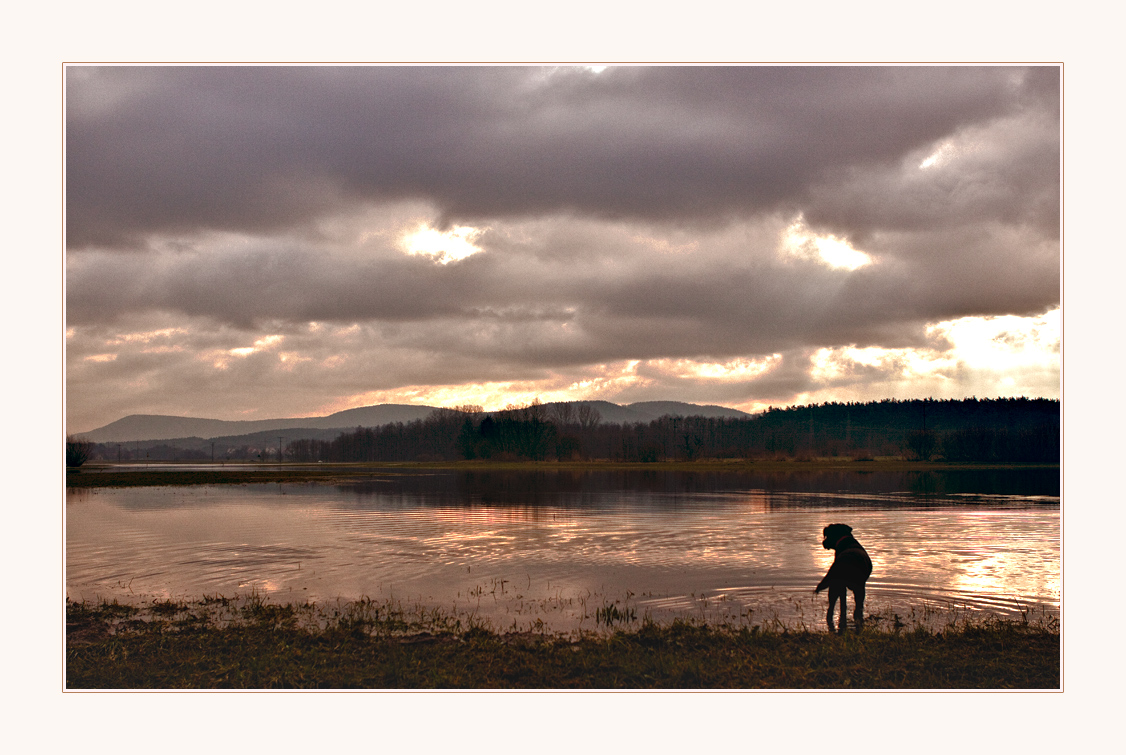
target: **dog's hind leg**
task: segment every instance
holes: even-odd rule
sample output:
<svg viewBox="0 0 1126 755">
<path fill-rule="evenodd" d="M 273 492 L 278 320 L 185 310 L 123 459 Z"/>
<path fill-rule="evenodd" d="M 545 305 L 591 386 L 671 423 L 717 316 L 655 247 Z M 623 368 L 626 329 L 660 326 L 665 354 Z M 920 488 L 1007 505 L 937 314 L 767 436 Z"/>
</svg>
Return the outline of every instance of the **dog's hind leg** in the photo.
<svg viewBox="0 0 1126 755">
<path fill-rule="evenodd" d="M 865 596 L 865 586 L 861 584 L 853 588 L 855 604 L 854 615 L 854 619 L 858 630 L 863 626 L 863 612 Z"/>
<path fill-rule="evenodd" d="M 846 620 L 846 588 L 842 585 L 838 585 L 834 584 L 829 587 L 829 602 L 827 616 L 828 631 L 833 632 L 837 630 L 834 624 L 834 613 L 839 598 L 841 606 L 840 621 L 841 627 L 840 631 L 844 631 Z"/>
</svg>

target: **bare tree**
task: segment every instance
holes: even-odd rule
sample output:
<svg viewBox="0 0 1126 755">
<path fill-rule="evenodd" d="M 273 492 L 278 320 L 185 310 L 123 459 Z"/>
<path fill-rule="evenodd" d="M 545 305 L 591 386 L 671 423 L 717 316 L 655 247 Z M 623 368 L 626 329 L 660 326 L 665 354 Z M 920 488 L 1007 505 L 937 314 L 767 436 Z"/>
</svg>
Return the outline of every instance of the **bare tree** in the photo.
<svg viewBox="0 0 1126 755">
<path fill-rule="evenodd" d="M 552 404 L 550 415 L 551 420 L 561 427 L 577 424 L 577 417 L 574 404 L 568 402 Z"/>
<path fill-rule="evenodd" d="M 538 397 L 528 404 L 523 405 L 510 403 L 504 409 L 505 412 L 511 413 L 512 417 L 520 421 L 535 421 L 544 422 L 547 418 L 547 410 Z"/>
<path fill-rule="evenodd" d="M 602 418 L 600 412 L 592 406 L 583 402 L 578 407 L 576 414 L 579 425 L 585 430 L 592 429 L 600 423 Z"/>
<path fill-rule="evenodd" d="M 527 419 L 543 422 L 547 421 L 547 409 L 543 404 L 537 396 L 527 407 Z"/>
<path fill-rule="evenodd" d="M 93 447 L 93 443 L 86 439 L 80 437 L 68 435 L 66 436 L 65 451 L 66 466 L 77 468 L 89 460 Z"/>
</svg>

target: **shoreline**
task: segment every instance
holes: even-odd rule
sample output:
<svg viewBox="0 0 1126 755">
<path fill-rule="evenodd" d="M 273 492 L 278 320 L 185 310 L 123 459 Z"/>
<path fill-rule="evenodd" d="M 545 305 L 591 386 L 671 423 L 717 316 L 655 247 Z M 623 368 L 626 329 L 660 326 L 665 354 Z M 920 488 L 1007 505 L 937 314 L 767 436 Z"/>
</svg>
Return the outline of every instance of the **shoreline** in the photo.
<svg viewBox="0 0 1126 755">
<path fill-rule="evenodd" d="M 66 470 L 65 487 L 71 488 L 323 482 L 330 484 L 398 474 L 412 474 L 443 471 L 512 472 L 558 472 L 581 473 L 606 471 L 610 472 L 795 473 L 837 472 L 844 473 L 1048 470 L 1061 468 L 1060 464 L 1024 463 L 979 463 L 914 462 L 896 459 L 857 461 L 849 459 L 783 460 L 707 460 L 654 463 L 601 461 L 541 462 L 501 462 L 485 461 L 330 463 L 253 463 L 231 462 L 229 469 L 221 462 L 153 462 L 147 465 L 139 463 L 90 463 L 80 468 Z M 200 466 L 213 467 L 206 469 L 191 469 Z"/>
<path fill-rule="evenodd" d="M 461 621 L 439 611 L 405 612 L 390 604 L 364 600 L 339 603 L 335 608 L 309 603 L 274 604 L 253 595 L 241 601 L 213 595 L 194 602 L 159 601 L 144 610 L 114 602 L 66 602 L 66 689 L 85 689 L 576 689 L 1021 689 L 1053 691 L 1061 690 L 1061 649 L 1059 620 L 960 619 L 936 630 L 870 615 L 863 629 L 842 634 L 761 624 L 709 624 L 693 620 L 602 622 L 599 629 L 564 633 L 545 631 L 502 632 L 484 623 Z"/>
</svg>

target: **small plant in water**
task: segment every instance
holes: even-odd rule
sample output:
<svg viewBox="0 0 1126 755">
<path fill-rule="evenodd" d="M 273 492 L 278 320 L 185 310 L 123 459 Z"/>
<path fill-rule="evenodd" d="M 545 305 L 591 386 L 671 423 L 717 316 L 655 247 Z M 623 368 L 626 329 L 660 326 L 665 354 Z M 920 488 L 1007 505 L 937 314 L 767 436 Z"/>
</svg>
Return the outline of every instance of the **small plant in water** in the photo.
<svg viewBox="0 0 1126 755">
<path fill-rule="evenodd" d="M 168 616 L 187 610 L 187 606 L 169 599 L 165 600 L 154 600 L 150 608 L 153 614 Z"/>
<path fill-rule="evenodd" d="M 604 624 L 611 627 L 614 623 L 620 623 L 624 624 L 632 622 L 636 620 L 636 610 L 627 606 L 621 610 L 615 604 L 607 604 L 602 607 L 597 609 L 595 614 L 596 624 Z"/>
</svg>

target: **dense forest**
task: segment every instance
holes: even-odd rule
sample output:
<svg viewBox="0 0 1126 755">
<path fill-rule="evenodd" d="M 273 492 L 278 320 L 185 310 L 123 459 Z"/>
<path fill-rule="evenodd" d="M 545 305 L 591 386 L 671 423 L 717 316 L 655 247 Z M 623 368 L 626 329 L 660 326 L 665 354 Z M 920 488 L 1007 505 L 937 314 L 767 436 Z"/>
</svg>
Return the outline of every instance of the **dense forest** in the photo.
<svg viewBox="0 0 1126 755">
<path fill-rule="evenodd" d="M 232 446 L 215 450 L 215 459 L 309 462 L 424 461 L 467 459 L 522 460 L 563 460 L 596 459 L 645 462 L 710 458 L 803 459 L 822 457 L 874 458 L 878 456 L 965 462 L 1060 462 L 1060 402 L 1056 400 L 1019 398 L 957 400 L 887 400 L 863 403 L 830 403 L 777 408 L 746 418 L 666 416 L 646 423 L 603 423 L 596 410 L 586 404 L 530 404 L 487 413 L 474 406 L 436 410 L 423 420 L 356 429 L 331 440 L 297 439 L 276 447 Z M 142 454 L 149 459 L 209 459 L 209 454 L 162 445 L 147 445 Z M 93 444 L 89 458 L 110 460 L 138 458 L 142 452 L 115 444 Z"/>
</svg>

